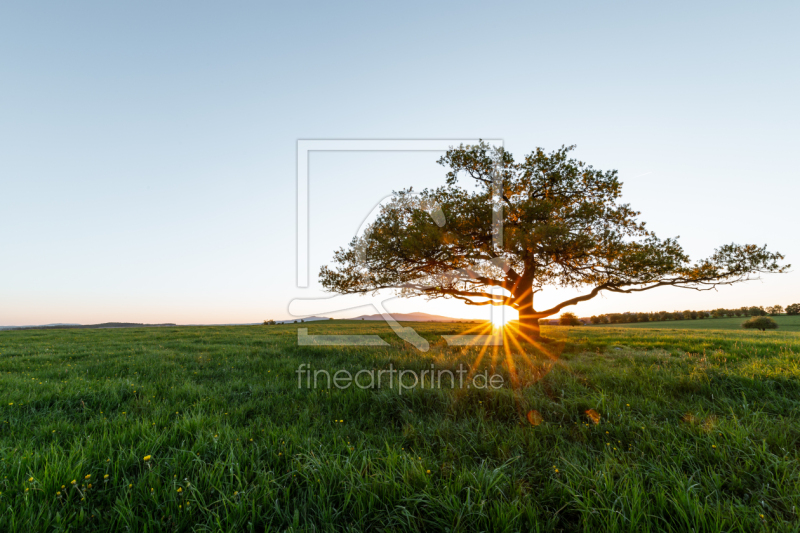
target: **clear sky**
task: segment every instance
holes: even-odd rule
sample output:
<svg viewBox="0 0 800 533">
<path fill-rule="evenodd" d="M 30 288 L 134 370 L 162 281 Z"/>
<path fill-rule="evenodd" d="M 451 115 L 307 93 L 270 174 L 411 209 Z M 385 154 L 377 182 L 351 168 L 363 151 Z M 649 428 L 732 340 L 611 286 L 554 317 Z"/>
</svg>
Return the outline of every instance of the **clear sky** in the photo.
<svg viewBox="0 0 800 533">
<path fill-rule="evenodd" d="M 600 169 L 619 169 L 625 196 L 660 237 L 678 236 L 692 258 L 704 257 L 725 242 L 768 244 L 797 266 L 792 273 L 706 294 L 666 289 L 636 295 L 599 298 L 570 309 L 581 316 L 607 312 L 713 308 L 800 303 L 800 239 L 798 233 L 800 114 L 800 4 L 795 2 L 569 3 L 407 2 L 401 3 L 136 2 L 4 2 L 0 13 L 0 325 L 114 322 L 236 323 L 289 318 L 289 300 L 319 295 L 315 274 L 307 291 L 295 287 L 295 165 L 297 139 L 499 138 L 519 158 L 534 148 L 577 144 L 576 156 Z M 310 158 L 310 258 L 312 275 L 347 242 L 376 202 L 394 189 L 441 185 L 445 174 L 434 153 L 318 153 Z M 392 311 L 423 311 L 463 317 L 486 316 L 486 311 L 453 302 L 406 300 L 386 304 Z M 539 299 L 544 306 L 570 294 L 550 290 Z"/>
</svg>

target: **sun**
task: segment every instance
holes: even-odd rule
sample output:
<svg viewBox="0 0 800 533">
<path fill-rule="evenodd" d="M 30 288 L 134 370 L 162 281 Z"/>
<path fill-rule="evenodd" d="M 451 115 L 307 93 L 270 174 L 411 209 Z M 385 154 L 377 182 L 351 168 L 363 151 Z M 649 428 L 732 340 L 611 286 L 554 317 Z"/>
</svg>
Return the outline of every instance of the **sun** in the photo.
<svg viewBox="0 0 800 533">
<path fill-rule="evenodd" d="M 492 310 L 491 324 L 495 328 L 500 328 L 504 327 L 507 323 L 513 319 L 512 313 L 516 314 L 512 309 L 504 307 L 498 307 Z"/>
</svg>

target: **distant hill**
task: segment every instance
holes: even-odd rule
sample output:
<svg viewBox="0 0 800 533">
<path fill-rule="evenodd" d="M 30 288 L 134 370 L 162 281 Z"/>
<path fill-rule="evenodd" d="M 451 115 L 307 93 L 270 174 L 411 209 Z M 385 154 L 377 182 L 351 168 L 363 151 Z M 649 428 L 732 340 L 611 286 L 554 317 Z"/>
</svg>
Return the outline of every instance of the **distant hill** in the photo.
<svg viewBox="0 0 800 533">
<path fill-rule="evenodd" d="M 155 324 L 129 323 L 107 322 L 109 323 L 94 324 L 92 325 L 70 324 L 55 324 L 32 326 L 21 326 L 1 327 L 5 330 L 14 329 L 88 329 L 111 328 L 151 327 L 177 326 L 173 323 Z"/>
<path fill-rule="evenodd" d="M 300 318 L 281 321 L 276 321 L 277 324 L 289 324 L 297 322 L 297 323 L 301 323 L 301 321 L 306 322 L 318 321 L 323 320 L 331 320 L 327 317 L 311 316 L 312 317 L 306 317 Z"/>
<path fill-rule="evenodd" d="M 413 312 L 411 313 L 392 313 L 388 315 L 396 321 L 419 322 L 484 322 L 484 320 L 468 319 L 454 318 L 450 317 L 419 312 Z M 372 315 L 364 315 L 348 319 L 349 320 L 386 320 L 383 314 L 374 314 Z"/>
<path fill-rule="evenodd" d="M 24 329 L 28 328 L 49 327 L 76 326 L 80 326 L 80 324 L 72 323 L 52 323 L 54 324 L 36 325 L 10 326 L 0 326 L 0 330 L 11 329 Z"/>
</svg>

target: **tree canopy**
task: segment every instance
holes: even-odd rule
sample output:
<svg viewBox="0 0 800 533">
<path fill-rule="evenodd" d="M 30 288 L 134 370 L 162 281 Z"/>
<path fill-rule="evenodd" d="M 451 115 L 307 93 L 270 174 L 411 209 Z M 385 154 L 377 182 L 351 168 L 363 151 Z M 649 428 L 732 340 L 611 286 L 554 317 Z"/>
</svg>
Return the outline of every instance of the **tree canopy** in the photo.
<svg viewBox="0 0 800 533">
<path fill-rule="evenodd" d="M 593 298 L 602 292 L 633 293 L 666 286 L 707 290 L 756 278 L 761 273 L 785 271 L 790 265 L 780 265 L 783 255 L 768 251 L 766 246 L 722 244 L 708 258 L 692 262 L 675 238 L 660 239 L 637 218 L 640 213 L 621 201 L 622 185 L 615 170 L 603 171 L 569 157 L 573 145 L 547 153 L 539 147 L 517 163 L 508 151 L 482 143 L 450 149 L 438 162 L 449 169 L 444 186 L 415 193 L 412 189 L 400 190 L 382 208 L 366 232 L 335 252 L 332 266 L 323 266 L 319 274 L 323 288 L 338 293 L 366 293 L 384 289 L 398 289 L 401 295 L 459 299 L 469 305 L 507 305 L 519 311 L 521 324 L 533 338 L 539 338 L 538 320 L 558 313 L 564 308 Z M 545 309 L 534 307 L 534 296 L 548 286 L 586 289 L 585 293 Z"/>
</svg>

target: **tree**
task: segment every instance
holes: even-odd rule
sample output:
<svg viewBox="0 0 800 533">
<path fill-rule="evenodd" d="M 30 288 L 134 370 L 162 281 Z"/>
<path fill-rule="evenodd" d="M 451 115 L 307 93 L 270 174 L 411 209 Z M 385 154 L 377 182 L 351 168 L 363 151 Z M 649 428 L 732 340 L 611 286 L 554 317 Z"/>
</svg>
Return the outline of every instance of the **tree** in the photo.
<svg viewBox="0 0 800 533">
<path fill-rule="evenodd" d="M 276 323 L 276 321 L 272 319 L 268 319 L 270 320 L 265 320 L 263 321 L 263 325 L 275 325 Z"/>
<path fill-rule="evenodd" d="M 797 304 L 792 304 L 787 306 L 785 311 L 787 315 L 796 315 L 800 314 L 800 304 L 795 303 Z"/>
<path fill-rule="evenodd" d="M 660 239 L 637 219 L 639 213 L 620 201 L 622 186 L 615 171 L 602 171 L 569 157 L 574 147 L 563 147 L 548 154 L 539 147 L 518 163 L 504 148 L 494 148 L 482 143 L 449 149 L 438 162 L 449 169 L 444 186 L 415 195 L 411 189 L 399 191 L 390 202 L 383 205 L 366 233 L 334 253 L 333 266 L 322 266 L 319 279 L 326 290 L 344 294 L 396 289 L 400 295 L 458 299 L 469 305 L 506 305 L 518 310 L 520 329 L 532 340 L 540 339 L 539 319 L 560 313 L 566 307 L 590 300 L 604 292 L 629 294 L 666 286 L 704 290 L 757 278 L 760 273 L 785 271 L 783 256 L 756 245 L 721 245 L 709 258 L 692 263 L 675 238 Z M 534 296 L 548 286 L 587 290 L 582 294 L 545 309 L 535 307 Z"/>
<path fill-rule="evenodd" d="M 773 305 L 775 306 L 768 307 L 766 308 L 766 312 L 773 316 L 776 315 L 782 314 L 784 310 L 782 306 L 780 305 Z"/>
<path fill-rule="evenodd" d="M 767 329 L 777 329 L 778 325 L 772 318 L 765 316 L 754 316 L 749 319 L 742 324 L 742 327 L 748 329 L 758 329 L 764 331 Z"/>
<path fill-rule="evenodd" d="M 565 312 L 560 315 L 559 321 L 560 325 L 573 326 L 583 325 L 583 322 L 574 314 L 569 312 Z"/>
<path fill-rule="evenodd" d="M 753 306 L 748 309 L 749 316 L 765 316 L 767 313 L 762 306 Z"/>
<path fill-rule="evenodd" d="M 593 315 L 590 318 L 590 322 L 594 325 L 601 324 L 602 322 L 602 318 L 601 316 Z"/>
</svg>

